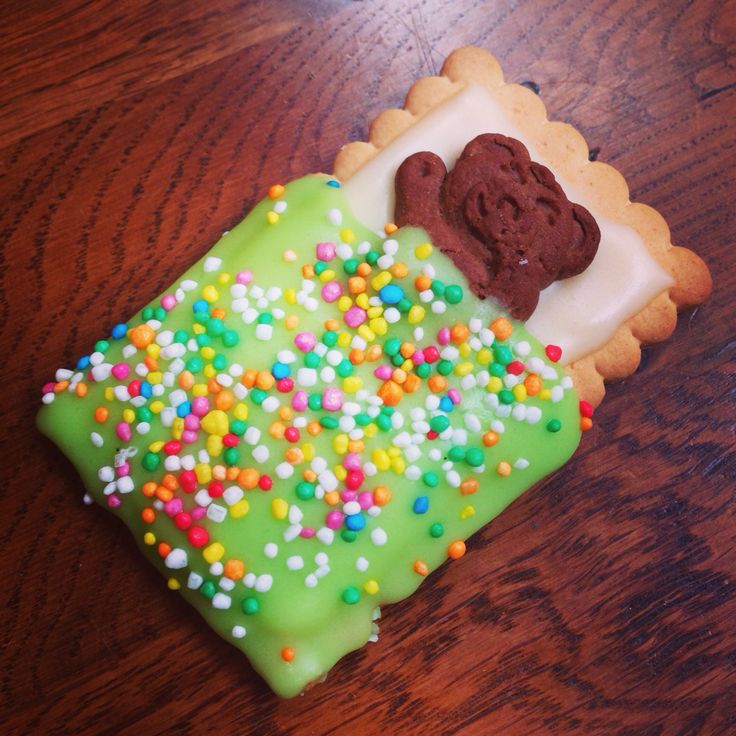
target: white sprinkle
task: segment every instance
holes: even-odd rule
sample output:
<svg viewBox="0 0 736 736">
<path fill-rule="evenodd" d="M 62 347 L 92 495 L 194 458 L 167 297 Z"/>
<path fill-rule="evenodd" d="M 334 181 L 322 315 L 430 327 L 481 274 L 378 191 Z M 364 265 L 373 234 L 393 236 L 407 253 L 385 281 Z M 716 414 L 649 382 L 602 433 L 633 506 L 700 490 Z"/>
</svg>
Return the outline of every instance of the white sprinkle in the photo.
<svg viewBox="0 0 736 736">
<path fill-rule="evenodd" d="M 185 291 L 190 291 L 196 288 L 198 284 L 195 280 L 187 279 L 182 281 L 180 287 Z"/>
<path fill-rule="evenodd" d="M 117 489 L 120 493 L 125 494 L 129 493 L 133 491 L 135 487 L 134 481 L 130 475 L 119 477 L 116 483 Z"/>
<path fill-rule="evenodd" d="M 258 576 L 254 587 L 257 592 L 267 592 L 271 589 L 273 582 L 273 577 L 269 574 L 263 574 Z"/>
<path fill-rule="evenodd" d="M 223 590 L 230 591 L 235 587 L 235 582 L 231 578 L 224 577 L 219 580 L 219 585 Z"/>
<path fill-rule="evenodd" d="M 329 384 L 333 382 L 335 378 L 335 371 L 331 366 L 326 366 L 321 369 L 320 374 L 320 378 L 323 383 Z"/>
<path fill-rule="evenodd" d="M 208 506 L 212 501 L 212 500 L 206 488 L 202 488 L 195 494 L 194 499 L 197 504 L 202 507 Z"/>
<path fill-rule="evenodd" d="M 536 356 L 532 356 L 525 364 L 525 367 L 528 372 L 533 373 L 539 374 L 543 370 L 545 366 L 545 362 L 540 358 Z"/>
<path fill-rule="evenodd" d="M 227 516 L 227 509 L 221 505 L 214 503 L 208 505 L 206 514 L 207 518 L 217 523 L 222 523 Z"/>
<path fill-rule="evenodd" d="M 49 405 L 53 403 L 55 399 L 55 394 L 52 392 L 48 392 L 43 395 L 42 399 L 42 403 Z"/>
<path fill-rule="evenodd" d="M 558 374 L 556 370 L 551 366 L 545 365 L 541 372 L 542 378 L 546 380 L 555 380 L 558 378 Z"/>
<path fill-rule="evenodd" d="M 303 517 L 303 513 L 297 505 L 294 504 L 289 507 L 288 516 L 289 522 L 292 524 L 297 524 L 301 521 Z"/>
<path fill-rule="evenodd" d="M 205 261 L 203 268 L 205 272 L 212 272 L 217 270 L 221 267 L 222 259 L 212 256 L 208 256 Z"/>
<path fill-rule="evenodd" d="M 164 559 L 165 566 L 170 569 L 181 569 L 187 566 L 188 560 L 187 552 L 183 549 L 179 548 L 173 548 Z"/>
<path fill-rule="evenodd" d="M 298 555 L 288 557 L 286 561 L 286 565 L 288 569 L 294 571 L 302 569 L 304 566 L 304 561 L 302 557 Z"/>
<path fill-rule="evenodd" d="M 110 466 L 101 466 L 98 471 L 98 477 L 100 481 L 107 483 L 113 481 L 115 477 L 114 469 Z"/>
<path fill-rule="evenodd" d="M 223 499 L 227 504 L 231 506 L 238 502 L 242 499 L 244 495 L 244 491 L 238 486 L 230 486 L 224 491 L 223 495 Z"/>
<path fill-rule="evenodd" d="M 115 492 L 117 486 L 115 481 L 112 481 L 106 485 L 103 490 L 104 495 L 108 496 Z"/>
<path fill-rule="evenodd" d="M 327 214 L 329 220 L 332 225 L 338 226 L 342 224 L 342 214 L 340 210 L 336 208 L 331 208 Z"/>
<path fill-rule="evenodd" d="M 553 403 L 557 403 L 563 399 L 564 395 L 564 388 L 560 385 L 556 385 L 551 390 L 551 399 Z"/>
<path fill-rule="evenodd" d="M 243 579 L 244 586 L 249 588 L 253 588 L 256 582 L 257 578 L 254 572 L 247 573 Z"/>
<path fill-rule="evenodd" d="M 273 413 L 278 409 L 280 405 L 280 401 L 277 397 L 272 395 L 267 397 L 261 404 L 261 409 L 266 413 Z"/>
<path fill-rule="evenodd" d="M 258 324 L 256 327 L 255 334 L 256 338 L 262 341 L 267 341 L 271 340 L 273 333 L 273 329 L 272 325 L 268 324 Z"/>
<path fill-rule="evenodd" d="M 217 609 L 224 610 L 231 608 L 232 601 L 231 597 L 225 594 L 226 593 L 217 592 L 212 600 L 212 606 Z"/>
<path fill-rule="evenodd" d="M 204 581 L 202 576 L 195 572 L 190 572 L 187 582 L 187 586 L 189 589 L 196 590 L 202 585 Z"/>
<path fill-rule="evenodd" d="M 474 432 L 480 432 L 482 427 L 481 423 L 479 419 L 475 414 L 469 412 L 464 415 L 464 419 L 465 425 L 469 431 Z"/>
<path fill-rule="evenodd" d="M 540 421 L 542 416 L 542 412 L 540 408 L 535 406 L 530 406 L 527 410 L 525 420 L 530 424 L 535 424 Z"/>
<path fill-rule="evenodd" d="M 172 472 L 177 472 L 181 467 L 181 463 L 179 457 L 174 455 L 175 456 L 167 456 L 164 461 L 164 466 L 167 471 Z"/>
<path fill-rule="evenodd" d="M 415 465 L 411 465 L 406 468 L 405 473 L 406 478 L 410 480 L 414 481 L 418 480 L 421 476 L 421 469 Z"/>
<path fill-rule="evenodd" d="M 455 488 L 459 487 L 461 483 L 461 479 L 459 473 L 454 470 L 449 470 L 446 475 L 446 479 L 449 485 Z"/>
<path fill-rule="evenodd" d="M 292 541 L 298 537 L 303 527 L 299 524 L 292 524 L 284 531 L 283 535 L 284 541 L 288 542 Z"/>
<path fill-rule="evenodd" d="M 219 385 L 225 388 L 231 387 L 233 383 L 233 379 L 229 374 L 221 373 L 216 376 L 216 379 Z"/>
<path fill-rule="evenodd" d="M 317 539 L 324 544 L 331 545 L 334 540 L 334 531 L 327 527 L 321 527 L 316 534 Z"/>
<path fill-rule="evenodd" d="M 243 436 L 245 442 L 251 445 L 255 445 L 259 442 L 261 435 L 261 431 L 257 427 L 253 426 L 249 426 Z"/>
<path fill-rule="evenodd" d="M 351 501 L 344 504 L 343 511 L 346 515 L 351 516 L 360 513 L 361 509 L 361 505 L 356 501 Z"/>
<path fill-rule="evenodd" d="M 297 374 L 297 383 L 305 387 L 310 387 L 315 385 L 317 381 L 317 373 L 315 369 L 303 367 L 298 369 Z"/>
<path fill-rule="evenodd" d="M 287 202 L 283 200 L 279 200 L 274 203 L 273 207 L 273 211 L 279 214 L 283 213 L 287 208 Z"/>
<path fill-rule="evenodd" d="M 512 416 L 515 420 L 519 421 L 523 421 L 526 417 L 527 411 L 527 405 L 520 403 L 513 407 Z"/>
<path fill-rule="evenodd" d="M 330 469 L 318 474 L 318 479 L 319 483 L 326 492 L 330 492 L 336 490 L 338 486 L 338 481 L 334 473 Z"/>
<path fill-rule="evenodd" d="M 92 432 L 90 435 L 90 439 L 93 445 L 98 448 L 104 446 L 104 440 L 100 434 L 96 432 Z"/>
<path fill-rule="evenodd" d="M 278 553 L 278 545 L 272 542 L 270 542 L 265 544 L 264 549 L 264 554 L 267 558 L 272 559 L 276 557 Z"/>
<path fill-rule="evenodd" d="M 501 434 L 505 432 L 505 427 L 503 423 L 499 420 L 493 420 L 490 425 L 492 430 L 497 433 Z"/>
<path fill-rule="evenodd" d="M 286 479 L 291 477 L 294 473 L 294 466 L 287 462 L 282 462 L 276 466 L 275 471 L 276 475 L 281 479 Z"/>
<path fill-rule="evenodd" d="M 525 469 L 529 467 L 529 462 L 527 459 L 519 457 L 516 461 L 515 460 L 514 467 L 521 470 Z"/>
<path fill-rule="evenodd" d="M 209 568 L 210 574 L 214 576 L 219 576 L 223 574 L 224 568 L 223 564 L 219 561 L 212 563 Z"/>
<path fill-rule="evenodd" d="M 386 531 L 379 527 L 372 530 L 370 535 L 373 543 L 377 546 L 382 546 L 386 544 L 387 540 L 387 536 Z"/>
<path fill-rule="evenodd" d="M 366 558 L 361 556 L 356 561 L 355 565 L 357 570 L 361 572 L 365 572 L 369 566 L 369 562 Z"/>
<path fill-rule="evenodd" d="M 244 638 L 246 635 L 246 629 L 241 625 L 235 625 L 232 629 L 231 634 L 233 638 L 238 639 Z"/>
<path fill-rule="evenodd" d="M 516 343 L 513 348 L 514 353 L 520 357 L 524 358 L 530 353 L 531 349 L 530 345 L 527 341 L 523 341 L 523 340 Z"/>
<path fill-rule="evenodd" d="M 235 378 L 239 377 L 243 374 L 244 370 L 242 365 L 238 363 L 232 363 L 228 369 L 228 373 Z"/>
<path fill-rule="evenodd" d="M 257 319 L 258 315 L 258 310 L 253 307 L 247 306 L 249 307 L 245 308 L 242 314 L 242 319 L 245 324 L 251 324 Z"/>
<path fill-rule="evenodd" d="M 104 381 L 110 376 L 112 368 L 112 364 L 106 363 L 100 363 L 92 368 L 91 372 L 93 379 L 97 382 Z"/>
<path fill-rule="evenodd" d="M 318 579 L 316 575 L 312 573 L 308 574 L 305 579 L 305 584 L 307 588 L 312 588 L 316 587 L 318 583 Z"/>
</svg>

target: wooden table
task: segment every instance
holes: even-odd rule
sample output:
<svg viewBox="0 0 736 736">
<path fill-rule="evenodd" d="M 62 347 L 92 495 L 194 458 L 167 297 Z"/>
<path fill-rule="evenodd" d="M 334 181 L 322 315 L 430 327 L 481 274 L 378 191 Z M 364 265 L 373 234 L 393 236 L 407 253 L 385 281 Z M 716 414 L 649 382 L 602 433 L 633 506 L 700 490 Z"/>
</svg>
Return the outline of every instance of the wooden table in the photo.
<svg viewBox="0 0 736 736">
<path fill-rule="evenodd" d="M 493 2 L 282 2 L 13 0 L 3 5 L 0 129 L 2 445 L 0 599 L 3 603 L 0 729 L 3 733 L 476 734 L 724 734 L 736 732 L 736 447 L 734 441 L 734 352 L 736 116 L 736 5 L 722 0 L 626 2 Z M 43 381 L 90 347 L 102 328 L 146 304 L 247 212 L 273 182 L 330 168 L 336 151 L 348 140 L 364 137 L 372 115 L 401 101 L 413 78 L 435 72 L 454 46 L 480 44 L 500 57 L 510 81 L 536 81 L 552 116 L 576 124 L 597 152 L 627 175 L 633 196 L 663 211 L 676 242 L 692 247 L 710 263 L 716 280 L 711 301 L 683 317 L 669 342 L 645 350 L 639 374 L 610 388 L 594 427 L 566 468 L 529 493 L 469 542 L 470 555 L 433 575 L 411 600 L 384 610 L 380 641 L 342 659 L 323 685 L 292 701 L 277 700 L 234 649 L 214 635 L 139 557 L 129 533 L 105 511 L 82 506 L 78 479 L 68 463 L 33 427 Z"/>
</svg>

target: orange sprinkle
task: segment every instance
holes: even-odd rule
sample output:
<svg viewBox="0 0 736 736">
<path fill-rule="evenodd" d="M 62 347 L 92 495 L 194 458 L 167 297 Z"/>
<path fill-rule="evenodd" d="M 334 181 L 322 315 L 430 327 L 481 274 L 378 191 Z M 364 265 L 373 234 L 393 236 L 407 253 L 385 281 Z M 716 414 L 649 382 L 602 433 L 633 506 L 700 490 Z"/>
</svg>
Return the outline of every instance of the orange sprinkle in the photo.
<svg viewBox="0 0 736 736">
<path fill-rule="evenodd" d="M 226 475 L 227 480 L 234 482 L 237 481 L 239 474 L 240 470 L 235 466 L 231 466 L 227 468 Z"/>
<path fill-rule="evenodd" d="M 390 235 L 397 231 L 398 230 L 398 226 L 396 224 L 392 223 L 387 223 L 384 227 L 384 231 L 386 235 Z"/>
<path fill-rule="evenodd" d="M 215 404 L 216 408 L 221 410 L 226 411 L 231 408 L 234 402 L 234 397 L 231 391 L 224 389 L 218 393 L 215 399 Z"/>
<path fill-rule="evenodd" d="M 431 288 L 432 279 L 428 276 L 424 275 L 420 275 L 415 279 L 414 284 L 417 291 L 425 291 Z"/>
<path fill-rule="evenodd" d="M 397 262 L 392 265 L 390 270 L 392 274 L 395 278 L 403 278 L 407 276 L 409 272 L 408 268 L 405 264 L 401 262 Z"/>
<path fill-rule="evenodd" d="M 277 199 L 282 196 L 285 191 L 285 187 L 280 184 L 275 184 L 268 188 L 268 194 L 269 198 L 273 200 Z"/>
<path fill-rule="evenodd" d="M 477 492 L 479 487 L 479 482 L 475 479 L 469 479 L 462 482 L 460 486 L 460 491 L 462 495 L 469 495 L 473 494 Z"/>
<path fill-rule="evenodd" d="M 528 396 L 535 396 L 541 391 L 542 387 L 542 382 L 540 377 L 536 374 L 529 374 L 524 381 L 524 386 L 526 389 Z"/>
<path fill-rule="evenodd" d="M 422 576 L 426 576 L 429 572 L 427 564 L 421 560 L 416 560 L 414 563 L 413 568 L 416 573 Z"/>
<path fill-rule="evenodd" d="M 64 380 L 56 383 L 54 387 L 54 393 L 60 393 L 64 391 L 68 388 L 69 384 L 69 380 Z"/>
<path fill-rule="evenodd" d="M 498 317 L 491 323 L 490 328 L 499 341 L 505 341 L 510 337 L 513 331 L 513 328 L 509 320 L 503 317 Z"/>
<path fill-rule="evenodd" d="M 496 445 L 499 440 L 499 435 L 494 431 L 490 430 L 485 432 L 482 439 L 483 443 L 486 447 L 490 447 Z"/>
<path fill-rule="evenodd" d="M 163 486 L 158 486 L 156 490 L 156 497 L 161 501 L 165 503 L 173 499 L 173 492 L 169 490 Z"/>
<path fill-rule="evenodd" d="M 100 406 L 95 409 L 94 413 L 94 417 L 95 421 L 101 424 L 105 422 L 109 416 L 109 412 L 107 408 L 103 406 Z"/>
<path fill-rule="evenodd" d="M 333 319 L 329 319 L 324 322 L 325 329 L 329 331 L 338 331 L 340 328 L 340 324 L 337 320 Z"/>
<path fill-rule="evenodd" d="M 348 445 L 348 451 L 351 453 L 362 453 L 365 449 L 365 445 L 363 440 L 349 440 Z"/>
<path fill-rule="evenodd" d="M 368 276 L 372 271 L 371 266 L 366 262 L 361 262 L 358 266 L 356 270 L 357 275 L 364 277 Z"/>
<path fill-rule="evenodd" d="M 581 417 L 580 422 L 580 428 L 583 432 L 591 429 L 593 425 L 593 420 L 589 417 Z"/>
<path fill-rule="evenodd" d="M 455 560 L 460 558 L 465 555 L 466 549 L 466 545 L 462 540 L 458 540 L 451 543 L 448 548 L 448 554 L 451 559 Z"/>
<path fill-rule="evenodd" d="M 506 477 L 511 474 L 511 467 L 509 463 L 505 461 L 501 461 L 497 466 L 496 470 L 499 475 Z"/>
<path fill-rule="evenodd" d="M 221 307 L 217 307 L 213 309 L 211 313 L 211 317 L 217 318 L 221 320 L 225 318 L 226 314 L 225 310 Z"/>
<path fill-rule="evenodd" d="M 185 390 L 191 389 L 194 384 L 194 377 L 191 372 L 186 370 L 179 374 L 178 383 L 181 388 Z"/>
<path fill-rule="evenodd" d="M 428 380 L 428 386 L 430 390 L 434 393 L 440 393 L 444 391 L 447 384 L 446 380 L 443 375 L 437 374 L 433 374 Z"/>
<path fill-rule="evenodd" d="M 295 650 L 290 647 L 285 647 L 281 649 L 281 655 L 282 659 L 286 662 L 290 662 L 294 660 L 295 656 Z"/>
<path fill-rule="evenodd" d="M 219 464 L 212 467 L 212 475 L 215 480 L 224 481 L 226 478 L 227 468 L 223 465 Z"/>
<path fill-rule="evenodd" d="M 365 359 L 365 353 L 361 350 L 356 348 L 350 349 L 349 358 L 350 362 L 354 365 L 359 365 L 363 363 Z"/>
<path fill-rule="evenodd" d="M 143 349 L 153 342 L 155 335 L 154 331 L 148 324 L 141 324 L 133 328 L 129 333 L 129 338 L 132 344 L 138 348 Z"/>
<path fill-rule="evenodd" d="M 75 392 L 78 397 L 85 397 L 88 391 L 88 385 L 80 381 L 75 388 Z"/>
<path fill-rule="evenodd" d="M 376 486 L 373 491 L 373 497 L 374 503 L 378 506 L 384 506 L 388 504 L 391 500 L 392 496 L 390 489 L 385 486 Z"/>
<path fill-rule="evenodd" d="M 384 382 L 378 390 L 377 394 L 383 401 L 384 405 L 389 406 L 394 406 L 398 404 L 403 396 L 403 391 L 398 383 L 392 380 L 389 380 Z"/>
<path fill-rule="evenodd" d="M 153 356 L 147 355 L 144 359 L 144 364 L 150 371 L 154 371 L 158 370 L 158 362 Z"/>
<path fill-rule="evenodd" d="M 241 378 L 241 383 L 248 388 L 252 388 L 255 384 L 258 373 L 255 369 L 246 369 Z"/>
<path fill-rule="evenodd" d="M 297 316 L 292 314 L 287 316 L 285 320 L 285 325 L 288 330 L 295 329 L 298 324 L 299 320 Z"/>
<path fill-rule="evenodd" d="M 415 373 L 411 373 L 407 375 L 406 380 L 403 385 L 403 390 L 407 393 L 412 393 L 419 389 L 421 385 L 421 379 Z"/>
<path fill-rule="evenodd" d="M 217 381 L 215 377 L 209 379 L 207 384 L 208 392 L 212 394 L 217 394 L 223 389 Z"/>
<path fill-rule="evenodd" d="M 332 491 L 325 493 L 323 498 L 326 503 L 331 506 L 336 506 L 340 501 L 340 495 L 338 491 Z"/>
<path fill-rule="evenodd" d="M 247 490 L 253 489 L 257 486 L 259 478 L 259 473 L 253 468 L 245 468 L 240 471 L 238 478 L 238 484 Z"/>
<path fill-rule="evenodd" d="M 292 465 L 299 464 L 304 460 L 304 458 L 302 450 L 298 448 L 289 448 L 285 451 L 284 456 L 285 460 Z"/>
<path fill-rule="evenodd" d="M 469 335 L 469 330 L 467 326 L 461 323 L 453 325 L 450 332 L 452 343 L 460 344 L 466 341 Z"/>
<path fill-rule="evenodd" d="M 377 360 L 381 358 L 382 352 L 382 347 L 378 344 L 374 344 L 369 347 L 365 353 L 365 357 L 367 361 L 372 362 Z"/>
<path fill-rule="evenodd" d="M 367 288 L 366 282 L 364 278 L 357 276 L 359 277 L 350 277 L 348 280 L 348 289 L 351 294 L 359 294 L 365 292 Z"/>
<path fill-rule="evenodd" d="M 170 553 L 172 548 L 169 544 L 165 542 L 160 542 L 157 548 L 158 553 L 163 559 Z"/>
<path fill-rule="evenodd" d="M 179 486 L 178 480 L 175 475 L 171 473 L 167 473 L 163 478 L 162 485 L 166 488 L 172 491 L 177 490 Z"/>
<path fill-rule="evenodd" d="M 302 268 L 302 276 L 306 279 L 311 279 L 315 276 L 313 265 L 309 264 L 305 264 Z"/>
<path fill-rule="evenodd" d="M 292 416 L 292 409 L 288 406 L 283 406 L 279 408 L 279 418 L 283 421 L 289 421 Z"/>
<path fill-rule="evenodd" d="M 241 560 L 235 559 L 229 559 L 224 566 L 224 575 L 229 578 L 234 580 L 242 578 L 245 573 L 245 565 Z"/>
<path fill-rule="evenodd" d="M 415 344 L 408 342 L 403 342 L 400 347 L 399 351 L 402 357 L 406 359 L 410 358 L 416 350 Z"/>
<path fill-rule="evenodd" d="M 142 492 L 144 496 L 148 497 L 152 497 L 155 493 L 157 488 L 157 484 L 153 481 L 149 481 L 144 483 L 142 487 Z"/>
<path fill-rule="evenodd" d="M 309 482 L 314 482 L 317 478 L 317 474 L 310 468 L 308 468 L 303 471 L 302 477 Z"/>
<path fill-rule="evenodd" d="M 319 435 L 322 430 L 322 427 L 318 421 L 313 421 L 308 423 L 307 427 L 307 431 L 310 435 L 315 436 Z"/>
<path fill-rule="evenodd" d="M 150 507 L 146 507 L 141 511 L 141 516 L 144 522 L 150 524 L 154 522 L 156 515 L 155 510 Z"/>
<path fill-rule="evenodd" d="M 400 368 L 396 368 L 392 374 L 392 380 L 401 385 L 405 382 L 407 378 L 407 374 L 404 370 Z"/>
<path fill-rule="evenodd" d="M 270 435 L 275 439 L 279 439 L 283 438 L 286 427 L 282 422 L 273 422 L 270 426 L 268 431 Z"/>
<path fill-rule="evenodd" d="M 272 388 L 275 383 L 275 379 L 271 372 L 264 370 L 258 372 L 256 379 L 256 384 L 257 388 L 264 390 L 268 390 Z"/>
</svg>

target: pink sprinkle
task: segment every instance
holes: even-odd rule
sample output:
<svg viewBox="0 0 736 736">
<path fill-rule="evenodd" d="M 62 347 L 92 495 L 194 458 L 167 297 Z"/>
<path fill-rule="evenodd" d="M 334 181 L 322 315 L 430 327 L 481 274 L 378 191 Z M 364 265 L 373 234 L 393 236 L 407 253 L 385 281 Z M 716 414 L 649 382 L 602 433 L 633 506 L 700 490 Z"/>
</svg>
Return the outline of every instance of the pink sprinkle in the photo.
<svg viewBox="0 0 736 736">
<path fill-rule="evenodd" d="M 324 390 L 322 397 L 322 408 L 328 411 L 337 411 L 343 406 L 343 393 L 338 387 L 329 387 Z"/>
<path fill-rule="evenodd" d="M 347 310 L 344 315 L 344 320 L 347 325 L 352 328 L 357 328 L 366 321 L 367 317 L 366 311 L 359 307 L 354 305 Z"/>
<path fill-rule="evenodd" d="M 356 496 L 357 495 L 355 491 L 346 489 L 340 492 L 340 497 L 343 503 L 348 503 L 355 500 Z"/>
<path fill-rule="evenodd" d="M 425 358 L 422 350 L 416 350 L 412 355 L 412 361 L 414 365 L 418 365 L 425 362 Z"/>
<path fill-rule="evenodd" d="M 198 433 L 195 431 L 185 429 L 182 433 L 181 439 L 183 443 L 188 444 L 192 444 L 196 442 L 198 438 Z"/>
<path fill-rule="evenodd" d="M 343 513 L 337 510 L 331 510 L 326 516 L 326 525 L 331 529 L 335 530 L 339 529 L 342 525 L 343 521 Z"/>
<path fill-rule="evenodd" d="M 310 527 L 303 527 L 300 532 L 300 536 L 304 538 L 311 538 L 315 536 L 316 532 L 314 528 Z"/>
<path fill-rule="evenodd" d="M 166 514 L 172 517 L 183 510 L 183 502 L 181 498 L 174 498 L 164 503 L 164 510 Z"/>
<path fill-rule="evenodd" d="M 46 383 L 42 388 L 42 393 L 45 394 L 49 393 L 53 393 L 55 387 L 55 383 L 51 382 L 50 383 Z"/>
<path fill-rule="evenodd" d="M 330 303 L 335 302 L 342 294 L 342 287 L 340 283 L 336 281 L 330 281 L 324 285 L 321 291 L 321 294 L 324 301 Z"/>
<path fill-rule="evenodd" d="M 291 403 L 293 408 L 297 411 L 303 411 L 307 409 L 308 405 L 308 396 L 306 392 L 302 390 L 298 390 L 294 395 Z"/>
<path fill-rule="evenodd" d="M 451 388 L 448 392 L 448 396 L 455 405 L 461 404 L 461 395 L 459 391 L 455 388 Z"/>
<path fill-rule="evenodd" d="M 117 508 L 121 506 L 121 501 L 119 497 L 115 495 L 109 495 L 107 499 L 108 506 L 112 508 Z"/>
<path fill-rule="evenodd" d="M 451 333 L 449 327 L 444 327 L 439 330 L 438 335 L 438 341 L 441 345 L 445 345 L 449 344 L 451 337 Z"/>
<path fill-rule="evenodd" d="M 117 363 L 112 367 L 111 371 L 114 376 L 119 380 L 125 379 L 130 373 L 130 368 L 128 364 L 124 363 Z"/>
<path fill-rule="evenodd" d="M 360 455 L 356 453 L 349 453 L 344 456 L 343 462 L 343 466 L 348 470 L 361 470 L 361 464 Z"/>
<path fill-rule="evenodd" d="M 127 462 L 125 462 L 115 468 L 117 475 L 121 477 L 126 476 L 130 474 L 130 464 Z"/>
<path fill-rule="evenodd" d="M 198 416 L 192 413 L 186 415 L 184 419 L 184 427 L 186 430 L 195 431 L 200 428 L 200 420 Z"/>
<path fill-rule="evenodd" d="M 192 401 L 192 413 L 198 417 L 204 416 L 209 412 L 210 408 L 210 403 L 208 398 L 204 396 L 195 396 Z"/>
<path fill-rule="evenodd" d="M 393 371 L 392 367 L 388 365 L 381 365 L 374 370 L 374 375 L 381 380 L 387 380 L 391 378 Z"/>
<path fill-rule="evenodd" d="M 324 261 L 330 261 L 336 256 L 336 247 L 334 243 L 330 242 L 321 242 L 316 245 L 316 254 L 318 259 Z"/>
<path fill-rule="evenodd" d="M 120 422 L 116 424 L 115 430 L 118 437 L 122 440 L 126 442 L 130 441 L 132 435 L 130 426 L 124 422 Z"/>
<path fill-rule="evenodd" d="M 295 335 L 294 342 L 295 346 L 302 352 L 309 352 L 316 344 L 317 340 L 315 335 L 310 332 L 302 332 Z"/>
<path fill-rule="evenodd" d="M 206 508 L 198 506 L 190 512 L 191 517 L 193 521 L 198 521 L 206 515 Z"/>
<path fill-rule="evenodd" d="M 161 305 L 165 310 L 169 311 L 173 309 L 176 305 L 176 297 L 172 294 L 167 294 L 162 297 L 161 301 Z"/>
<path fill-rule="evenodd" d="M 253 277 L 252 271 L 247 270 L 238 272 L 236 278 L 236 282 L 240 284 L 247 285 L 252 281 Z"/>
<path fill-rule="evenodd" d="M 366 510 L 370 508 L 373 504 L 373 493 L 365 491 L 359 494 L 358 499 L 361 509 Z"/>
</svg>

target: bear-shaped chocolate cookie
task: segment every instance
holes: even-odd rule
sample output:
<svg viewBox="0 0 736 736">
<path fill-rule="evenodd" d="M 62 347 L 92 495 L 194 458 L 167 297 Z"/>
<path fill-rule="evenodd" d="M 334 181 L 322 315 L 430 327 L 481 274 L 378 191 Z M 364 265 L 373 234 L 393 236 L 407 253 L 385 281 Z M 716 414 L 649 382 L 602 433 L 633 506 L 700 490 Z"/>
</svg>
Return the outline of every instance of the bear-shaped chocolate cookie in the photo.
<svg viewBox="0 0 736 736">
<path fill-rule="evenodd" d="M 434 243 L 463 271 L 473 292 L 480 297 L 492 297 L 506 306 L 513 317 L 524 320 L 530 317 L 537 304 L 540 291 L 554 281 L 581 273 L 593 261 L 600 239 L 600 231 L 592 215 L 582 206 L 569 201 L 549 169 L 531 160 L 525 146 L 517 140 L 498 134 L 483 134 L 470 141 L 450 173 L 438 156 L 430 152 L 421 152 L 408 157 L 398 169 L 395 180 L 396 193 L 395 222 L 398 226 L 416 226 L 426 230 Z"/>
</svg>

